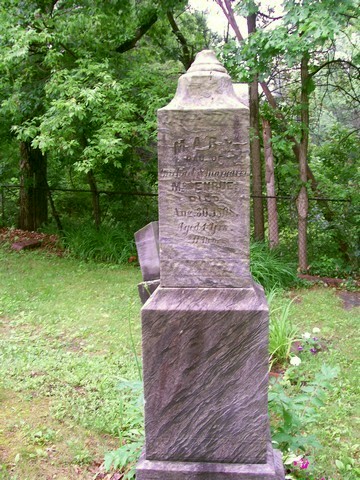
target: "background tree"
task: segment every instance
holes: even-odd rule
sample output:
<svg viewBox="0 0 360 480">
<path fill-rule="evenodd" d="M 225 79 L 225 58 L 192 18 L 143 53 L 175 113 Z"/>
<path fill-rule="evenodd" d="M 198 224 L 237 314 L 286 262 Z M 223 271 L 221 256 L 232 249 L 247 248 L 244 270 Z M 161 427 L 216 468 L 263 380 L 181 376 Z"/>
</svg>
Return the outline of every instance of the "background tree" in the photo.
<svg viewBox="0 0 360 480">
<path fill-rule="evenodd" d="M 342 30 L 352 28 L 352 23 L 356 16 L 356 4 L 350 0 L 343 2 L 307 0 L 299 2 L 290 0 L 283 3 L 284 13 L 276 27 L 259 29 L 235 49 L 230 44 L 230 70 L 234 63 L 234 56 L 237 64 L 232 70 L 240 80 L 251 79 L 254 74 L 258 74 L 266 100 L 274 111 L 274 116 L 280 122 L 282 130 L 281 141 L 290 142 L 299 166 L 298 182 L 296 188 L 298 192 L 299 242 L 299 267 L 302 271 L 307 268 L 306 228 L 307 220 L 307 191 L 309 186 L 319 195 L 319 186 L 310 167 L 308 155 L 309 133 L 311 129 L 310 120 L 310 103 L 316 84 L 316 77 L 322 69 L 338 64 L 345 64 L 356 72 L 355 64 L 347 58 L 339 58 L 336 43 L 337 37 Z M 231 3 L 224 0 L 228 9 L 231 8 L 235 19 L 234 12 L 244 12 L 244 6 L 251 12 L 252 2 L 241 2 Z M 281 98 L 279 102 L 271 91 L 278 87 L 277 83 L 281 85 Z M 260 16 L 271 19 L 271 16 L 260 12 Z M 275 135 L 273 142 L 277 141 Z"/>
<path fill-rule="evenodd" d="M 24 206 L 21 210 L 21 227 L 34 229 L 46 220 L 46 206 L 37 202 L 40 193 L 46 198 L 47 164 L 51 184 L 65 180 L 56 174 L 68 169 L 87 180 L 93 195 L 93 208 L 95 223 L 99 226 L 101 214 L 98 199 L 98 182 L 100 177 L 108 184 L 120 184 L 115 172 L 123 184 L 141 182 L 146 178 L 146 170 L 153 171 L 156 158 L 155 129 L 156 109 L 165 104 L 174 92 L 176 79 L 181 68 L 177 58 L 187 67 L 196 51 L 202 48 L 207 39 L 200 34 L 194 34 L 195 26 L 200 25 L 205 33 L 203 18 L 194 18 L 184 10 L 186 2 L 166 0 L 155 2 L 143 1 L 137 2 L 125 1 L 103 2 L 38 0 L 24 4 L 16 0 L 4 0 L 1 9 L 1 41 L 0 68 L 8 89 L 2 92 L 2 113 L 11 118 L 13 135 L 24 145 L 21 149 L 21 196 Z M 43 217 L 34 216 L 35 211 L 43 212 Z M 159 48 L 163 44 L 169 48 Z"/>
</svg>

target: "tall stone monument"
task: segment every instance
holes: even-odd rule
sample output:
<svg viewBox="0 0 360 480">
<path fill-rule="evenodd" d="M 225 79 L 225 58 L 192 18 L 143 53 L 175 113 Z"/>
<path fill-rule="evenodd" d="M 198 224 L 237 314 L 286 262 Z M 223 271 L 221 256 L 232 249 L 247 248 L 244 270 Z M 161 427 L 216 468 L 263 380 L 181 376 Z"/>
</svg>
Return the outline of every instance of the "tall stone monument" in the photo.
<svg viewBox="0 0 360 480">
<path fill-rule="evenodd" d="M 199 53 L 187 73 L 180 77 L 175 98 L 158 112 L 159 133 L 159 208 L 160 286 L 142 308 L 143 364 L 145 403 L 145 425 L 146 443 L 143 455 L 137 466 L 137 480 L 281 480 L 285 480 L 280 453 L 273 450 L 270 440 L 267 406 L 268 370 L 268 308 L 262 288 L 253 282 L 249 269 L 249 125 L 248 110 L 235 95 L 229 75 L 210 50 Z"/>
</svg>

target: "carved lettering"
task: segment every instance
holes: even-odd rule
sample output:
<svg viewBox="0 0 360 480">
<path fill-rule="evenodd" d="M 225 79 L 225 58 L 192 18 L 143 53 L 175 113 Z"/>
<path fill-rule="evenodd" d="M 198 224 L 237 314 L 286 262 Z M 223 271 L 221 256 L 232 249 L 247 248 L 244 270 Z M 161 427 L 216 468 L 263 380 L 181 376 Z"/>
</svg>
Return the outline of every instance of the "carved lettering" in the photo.
<svg viewBox="0 0 360 480">
<path fill-rule="evenodd" d="M 200 146 L 200 139 L 199 137 L 195 137 L 194 140 L 193 147 L 195 148 L 199 148 Z"/>
<path fill-rule="evenodd" d="M 218 243 L 219 241 L 219 240 L 215 238 L 211 238 L 203 236 L 197 235 L 192 235 L 191 238 L 191 243 L 194 244 L 201 244 Z"/>
<path fill-rule="evenodd" d="M 250 172 L 246 170 L 206 170 L 201 168 L 199 169 L 193 168 L 188 170 L 183 167 L 179 167 L 175 169 L 161 169 L 159 173 L 161 178 L 169 178 L 176 177 L 174 178 L 189 177 L 238 177 L 249 176 Z"/>
<path fill-rule="evenodd" d="M 227 232 L 229 227 L 225 224 L 220 224 L 212 222 L 209 223 L 205 222 L 204 223 L 198 222 L 194 224 L 190 224 L 183 222 L 179 223 L 179 229 L 181 233 L 182 233 L 186 236 L 191 232 L 203 232 L 208 234 L 213 235 L 220 232 Z"/>
<path fill-rule="evenodd" d="M 181 152 L 185 151 L 185 140 L 183 139 L 179 139 L 179 140 L 174 142 L 174 153 L 175 155 Z"/>
</svg>

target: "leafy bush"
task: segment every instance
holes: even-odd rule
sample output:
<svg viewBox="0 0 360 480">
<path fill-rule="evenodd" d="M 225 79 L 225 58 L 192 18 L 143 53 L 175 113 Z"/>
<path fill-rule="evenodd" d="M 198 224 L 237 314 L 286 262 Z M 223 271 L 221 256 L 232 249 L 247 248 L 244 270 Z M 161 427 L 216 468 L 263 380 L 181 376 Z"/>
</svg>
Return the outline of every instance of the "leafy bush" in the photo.
<svg viewBox="0 0 360 480">
<path fill-rule="evenodd" d="M 263 286 L 266 292 L 270 292 L 275 287 L 284 288 L 296 283 L 296 265 L 285 258 L 279 249 L 270 250 L 264 243 L 255 242 L 251 244 L 250 251 L 251 260 L 250 265 L 251 272 L 255 280 Z"/>
<path fill-rule="evenodd" d="M 270 361 L 271 365 L 278 364 L 283 365 L 289 358 L 291 346 L 294 341 L 297 334 L 297 330 L 290 319 L 290 308 L 293 301 L 288 301 L 279 306 L 275 306 L 274 301 L 278 294 L 278 290 L 274 289 L 267 295 L 270 311 L 269 338 L 269 347 Z"/>
<path fill-rule="evenodd" d="M 295 381 L 296 368 L 289 368 L 282 381 L 276 381 L 270 386 L 269 393 L 269 409 L 271 418 L 272 436 L 272 440 L 283 453 L 285 457 L 289 456 L 289 452 L 306 454 L 315 448 L 320 446 L 315 434 L 306 434 L 305 432 L 310 429 L 312 425 L 316 424 L 319 416 L 319 409 L 324 406 L 327 397 L 327 393 L 332 387 L 331 381 L 337 377 L 339 368 L 322 365 L 321 370 L 314 375 L 313 379 L 305 382 L 299 376 Z M 291 383 L 288 377 L 292 378 Z"/>
<path fill-rule="evenodd" d="M 97 230 L 93 225 L 85 225 L 65 227 L 64 232 L 63 242 L 70 255 L 85 261 L 93 261 L 107 263 L 126 263 L 131 255 L 136 255 L 136 249 L 133 234 L 118 224 L 104 224 Z"/>
</svg>

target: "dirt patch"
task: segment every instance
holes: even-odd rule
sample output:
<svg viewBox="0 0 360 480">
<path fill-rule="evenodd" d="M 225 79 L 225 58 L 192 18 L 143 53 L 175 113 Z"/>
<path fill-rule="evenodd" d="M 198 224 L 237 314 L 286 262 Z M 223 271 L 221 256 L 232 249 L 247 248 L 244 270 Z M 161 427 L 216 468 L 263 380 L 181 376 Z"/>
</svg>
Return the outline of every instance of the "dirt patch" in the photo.
<svg viewBox="0 0 360 480">
<path fill-rule="evenodd" d="M 58 236 L 53 234 L 45 234 L 45 233 L 25 231 L 20 229 L 8 228 L 0 228 L 0 243 L 8 245 L 11 247 L 12 245 L 31 244 L 37 244 L 37 248 L 41 250 L 61 256 L 64 254 L 64 250 L 60 244 L 60 240 Z M 22 250 L 18 248 L 14 250 Z"/>
<path fill-rule="evenodd" d="M 351 310 L 351 309 L 356 307 L 360 307 L 360 292 L 340 291 L 339 290 L 338 295 L 342 300 L 343 302 L 343 308 L 346 310 Z"/>
<path fill-rule="evenodd" d="M 75 479 L 80 480 L 110 480 L 123 478 L 120 472 L 105 473 L 103 461 L 105 451 L 115 450 L 119 445 L 119 440 L 108 435 L 97 434 L 73 424 L 56 420 L 51 413 L 51 398 L 45 398 L 25 398 L 20 394 L 11 390 L 0 389 L 0 478 L 25 478 L 29 480 L 41 479 L 48 480 L 52 479 L 61 480 Z"/>
</svg>

